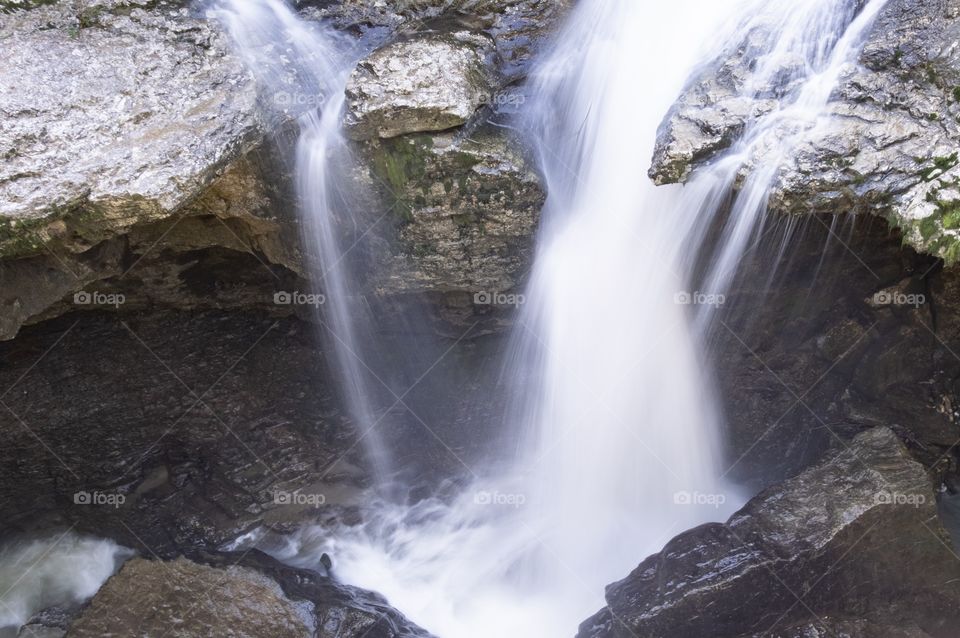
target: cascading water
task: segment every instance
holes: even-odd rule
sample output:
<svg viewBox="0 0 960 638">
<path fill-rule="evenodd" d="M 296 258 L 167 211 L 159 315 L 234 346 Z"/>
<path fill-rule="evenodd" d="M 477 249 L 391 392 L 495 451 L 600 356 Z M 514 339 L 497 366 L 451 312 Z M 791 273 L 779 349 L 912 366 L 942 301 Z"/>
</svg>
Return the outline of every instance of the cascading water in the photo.
<svg viewBox="0 0 960 638">
<path fill-rule="evenodd" d="M 521 122 L 539 159 L 549 195 L 536 263 L 508 361 L 518 374 L 508 377 L 524 398 L 508 416 L 502 457 L 473 470 L 474 483 L 454 498 L 432 498 L 410 505 L 383 503 L 364 511 L 364 524 L 335 530 L 308 527 L 281 539 L 253 535 L 267 551 L 296 565 L 315 566 L 320 551 L 333 554 L 340 578 L 381 592 L 410 618 L 443 638 L 570 635 L 581 621 L 603 604 L 603 586 L 621 577 L 675 533 L 705 520 L 723 518 L 740 497 L 720 480 L 719 417 L 687 305 L 698 259 L 709 256 L 702 289 L 720 299 L 759 221 L 776 163 L 754 171 L 735 198 L 715 249 L 707 246 L 705 231 L 726 210 L 739 170 L 761 145 L 775 145 L 783 158 L 815 126 L 844 65 L 853 58 L 861 34 L 884 0 L 872 0 L 863 8 L 852 0 L 770 0 L 763 2 L 681 0 L 668 4 L 642 0 L 580 0 L 552 52 L 537 66 L 527 118 Z M 697 62 L 701 43 L 723 31 L 713 55 L 762 30 L 765 37 L 752 54 L 757 58 L 746 93 L 758 94 L 783 81 L 793 82 L 776 109 L 748 126 L 742 140 L 684 187 L 654 188 L 644 177 L 659 122 Z M 345 64 L 312 65 L 306 61 L 325 45 L 312 39 L 302 52 L 298 45 L 305 30 L 315 39 L 321 27 L 307 28 L 276 0 L 228 1 L 228 27 L 254 67 L 263 63 L 273 77 L 271 46 L 295 52 L 294 71 L 284 74 L 304 93 L 325 87 L 328 98 L 320 113 L 302 116 L 298 176 L 305 217 L 320 224 L 318 250 L 336 256 L 329 158 L 341 143 L 337 127 Z M 367 391 L 348 356 L 357 338 L 357 309 L 345 305 L 324 314 L 341 341 L 337 361 L 351 401 L 363 405 Z M 330 296 L 347 298 L 349 281 L 333 282 L 326 276 Z M 376 423 L 372 410 L 353 405 L 355 416 Z M 349 61 L 339 50 L 321 58 Z M 268 63 L 249 51 L 267 51 Z"/>
<path fill-rule="evenodd" d="M 325 330 L 323 336 L 336 361 L 332 367 L 348 411 L 360 427 L 370 464 L 382 484 L 390 473 L 390 458 L 376 430 L 379 420 L 373 397 L 380 389 L 370 385 L 375 372 L 365 367 L 377 358 L 368 354 L 369 335 L 372 331 L 368 307 L 351 293 L 359 289 L 343 259 L 350 248 L 343 245 L 338 228 L 338 214 L 349 207 L 350 196 L 339 185 L 347 183 L 343 176 L 349 159 L 340 125 L 347 80 L 359 53 L 351 41 L 325 25 L 301 21 L 282 0 L 227 0 L 216 5 L 215 14 L 225 26 L 261 86 L 273 116 L 297 115 L 300 132 L 296 148 L 295 178 L 304 237 L 314 281 L 323 286 L 324 292 L 305 295 L 305 301 L 313 306 Z"/>
<path fill-rule="evenodd" d="M 768 113 L 750 122 L 738 142 L 709 168 L 696 173 L 688 185 L 682 208 L 705 211 L 698 225 L 701 231 L 711 226 L 713 218 L 723 211 L 715 202 L 726 202 L 744 165 L 756 165 L 742 184 L 709 262 L 702 286 L 704 291 L 721 292 L 727 290 L 749 243 L 763 231 L 768 193 L 777 171 L 801 142 L 827 121 L 826 106 L 843 71 L 854 63 L 866 31 L 886 1 L 817 0 L 798 2 L 779 1 L 751 3 L 727 47 L 744 46 L 754 69 L 742 91 L 743 97 L 758 98 L 777 97 L 776 106 Z M 691 237 L 692 248 L 687 255 L 687 266 L 707 252 L 702 232 Z M 701 306 L 697 324 L 700 331 L 707 331 L 714 306 Z M 765 154 L 761 166 L 754 160 L 762 150 Z"/>
</svg>

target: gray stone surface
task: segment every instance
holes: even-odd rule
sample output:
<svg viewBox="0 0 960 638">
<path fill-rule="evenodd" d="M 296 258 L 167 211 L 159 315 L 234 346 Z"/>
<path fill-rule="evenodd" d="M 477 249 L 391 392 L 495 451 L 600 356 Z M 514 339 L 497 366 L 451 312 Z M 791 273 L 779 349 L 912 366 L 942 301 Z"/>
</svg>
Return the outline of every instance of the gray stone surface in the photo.
<svg viewBox="0 0 960 638">
<path fill-rule="evenodd" d="M 864 45 L 859 66 L 846 70 L 828 106 L 829 122 L 809 132 L 776 173 L 769 202 L 772 211 L 792 214 L 853 212 L 879 214 L 901 228 L 908 244 L 953 263 L 960 258 L 960 175 L 957 154 L 960 143 L 960 3 L 956 0 L 891 0 L 884 6 Z M 692 83 L 680 98 L 661 128 L 650 174 L 657 183 L 683 182 L 694 167 L 707 163 L 736 140 L 748 119 L 770 110 L 790 86 L 769 87 L 765 93 L 744 93 L 749 43 L 734 48 L 728 59 L 717 61 Z M 748 160 L 744 173 L 770 161 L 774 149 L 761 148 Z"/>
<path fill-rule="evenodd" d="M 277 583 L 251 570 L 240 567 L 219 569 L 197 564 L 182 558 L 166 562 L 136 558 L 127 562 L 116 575 L 109 579 L 94 597 L 89 606 L 69 628 L 66 635 L 75 638 L 127 635 L 160 636 L 172 631 L 178 636 L 225 636 L 240 637 L 275 636 L 279 638 L 308 638 L 315 635 L 312 624 L 312 610 L 296 604 L 285 596 Z"/>
<path fill-rule="evenodd" d="M 482 130 L 468 137 L 455 133 L 409 136 L 378 142 L 365 148 L 375 181 L 398 223 L 391 249 L 383 252 L 386 257 L 377 267 L 370 286 L 384 294 L 416 292 L 455 292 L 508 291 L 516 288 L 529 268 L 532 257 L 534 239 L 545 194 L 538 179 L 502 130 Z"/>
<path fill-rule="evenodd" d="M 239 62 L 228 54 L 225 39 L 208 22 L 190 17 L 186 8 L 137 0 L 82 0 L 0 15 L 0 44 L 6 57 L 0 75 L 0 153 L 5 160 L 0 167 L 0 256 L 8 257 L 39 253 L 52 240 L 74 252 L 81 252 L 105 237 L 116 234 L 139 222 L 165 218 L 202 191 L 224 166 L 260 135 L 253 82 Z"/>
<path fill-rule="evenodd" d="M 345 130 L 353 139 L 388 138 L 408 133 L 445 130 L 466 123 L 481 105 L 489 103 L 492 93 L 490 71 L 484 63 L 493 42 L 486 37 L 463 32 L 450 34 L 420 37 L 389 44 L 361 60 L 351 75 L 346 89 L 347 103 L 344 121 Z"/>
</svg>

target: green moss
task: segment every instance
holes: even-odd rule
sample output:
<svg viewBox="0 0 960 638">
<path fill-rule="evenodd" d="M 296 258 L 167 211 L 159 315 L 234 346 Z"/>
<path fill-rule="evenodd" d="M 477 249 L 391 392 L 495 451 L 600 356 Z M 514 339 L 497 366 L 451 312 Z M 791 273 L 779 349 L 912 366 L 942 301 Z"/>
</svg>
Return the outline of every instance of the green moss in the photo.
<svg viewBox="0 0 960 638">
<path fill-rule="evenodd" d="M 960 202 L 951 202 L 948 206 L 941 210 L 943 227 L 949 229 L 956 229 L 960 228 Z"/>
<path fill-rule="evenodd" d="M 855 170 L 851 169 L 847 169 L 846 173 L 850 176 L 850 180 L 852 184 L 858 186 L 863 185 L 866 181 L 866 176 L 859 172 Z"/>
<path fill-rule="evenodd" d="M 929 182 L 958 165 L 958 158 L 960 158 L 960 153 L 956 152 L 948 156 L 942 156 L 934 157 L 928 160 L 924 160 L 920 158 L 915 158 L 918 163 L 923 164 L 932 164 L 920 170 L 919 175 L 924 181 Z"/>
<path fill-rule="evenodd" d="M 431 136 L 423 135 L 419 136 L 407 136 L 383 140 L 373 156 L 373 169 L 389 188 L 398 212 L 402 218 L 409 220 L 412 216 L 412 208 L 415 204 L 414 198 L 418 196 L 411 193 L 411 183 L 422 179 L 426 173 L 426 155 L 432 151 L 433 143 Z M 419 197 L 422 201 L 422 193 Z"/>
<path fill-rule="evenodd" d="M 918 222 L 917 225 L 921 238 L 925 241 L 929 240 L 941 231 L 940 222 L 933 216 L 923 219 Z"/>
<path fill-rule="evenodd" d="M 477 155 L 457 149 L 435 151 L 433 137 L 429 135 L 411 135 L 383 140 L 375 147 L 372 162 L 373 170 L 388 187 L 394 200 L 395 209 L 403 220 L 412 220 L 413 210 L 431 205 L 431 189 L 437 184 L 442 186 L 445 194 L 450 195 L 457 189 L 462 193 L 467 193 L 472 168 L 480 161 Z"/>
<path fill-rule="evenodd" d="M 60 0 L 0 0 L 0 13 L 12 13 L 21 10 L 31 10 L 42 6 L 55 4 Z"/>
<path fill-rule="evenodd" d="M 953 97 L 955 101 L 960 102 L 960 86 L 957 86 L 953 88 Z"/>
<path fill-rule="evenodd" d="M 50 207 L 43 216 L 17 219 L 0 218 L 0 258 L 5 259 L 32 255 L 41 252 L 48 239 L 47 227 L 54 222 L 82 214 L 84 207 L 80 200 L 62 205 Z"/>
<path fill-rule="evenodd" d="M 96 7 L 90 7 L 82 10 L 78 13 L 77 17 L 80 28 L 90 28 L 99 25 L 100 20 L 104 10 L 104 6 L 98 6 Z"/>
<path fill-rule="evenodd" d="M 951 243 L 941 252 L 941 256 L 948 265 L 955 264 L 960 258 L 960 242 L 955 238 L 953 238 Z"/>
</svg>

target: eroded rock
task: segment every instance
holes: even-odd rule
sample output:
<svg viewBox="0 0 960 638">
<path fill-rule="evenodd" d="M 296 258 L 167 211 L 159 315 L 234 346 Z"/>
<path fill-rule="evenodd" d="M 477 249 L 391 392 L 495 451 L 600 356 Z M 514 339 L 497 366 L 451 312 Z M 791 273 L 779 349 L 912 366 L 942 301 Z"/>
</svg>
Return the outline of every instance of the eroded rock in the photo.
<svg viewBox="0 0 960 638">
<path fill-rule="evenodd" d="M 955 0 L 892 0 L 883 7 L 864 44 L 859 66 L 846 69 L 826 109 L 830 119 L 805 133 L 775 174 L 769 203 L 772 210 L 793 214 L 850 212 L 879 214 L 904 230 L 904 239 L 916 248 L 955 263 L 960 257 L 960 170 L 956 153 L 960 143 L 960 47 L 960 4 Z M 746 122 L 767 112 L 793 88 L 789 81 L 757 91 L 747 88 L 752 38 L 763 36 L 755 32 L 697 78 L 680 98 L 661 128 L 650 175 L 658 184 L 684 181 L 694 167 L 708 162 L 738 138 Z M 746 172 L 775 160 L 778 149 L 761 145 L 747 161 Z M 790 78 L 790 69 L 784 68 L 782 76 Z"/>
<path fill-rule="evenodd" d="M 276 582 L 252 570 L 236 566 L 220 569 L 197 564 L 182 558 L 167 562 L 136 558 L 127 562 L 95 595 L 89 606 L 69 628 L 66 635 L 71 638 L 117 635 L 162 635 L 174 628 L 177 635 L 188 636 L 225 635 L 254 637 L 267 635 L 288 638 L 308 638 L 314 635 L 311 606 L 289 600 Z"/>
<path fill-rule="evenodd" d="M 146 1 L 105 2 L 89 1 L 40 7 L 3 16 L 0 38 L 7 60 L 0 73 L 0 114 L 0 153 L 5 160 L 0 168 L 0 256 L 8 258 L 39 253 L 52 242 L 78 253 L 138 223 L 167 217 L 209 185 L 220 169 L 258 138 L 260 131 L 254 84 L 239 61 L 227 53 L 225 39 L 208 22 L 190 17 L 187 10 L 164 4 L 145 10 Z"/>
<path fill-rule="evenodd" d="M 466 123 L 480 106 L 489 102 L 492 92 L 491 81 L 485 59 L 492 44 L 486 37 L 458 31 L 453 34 L 422 37 L 393 43 L 376 51 L 360 62 L 352 73 L 346 89 L 347 104 L 343 123 L 347 134 L 354 139 L 389 138 L 408 133 L 446 130 Z"/>
<path fill-rule="evenodd" d="M 890 429 L 874 428 L 841 445 L 823 461 L 794 478 L 760 493 L 724 524 L 706 524 L 675 537 L 660 553 L 648 558 L 625 579 L 606 588 L 608 607 L 581 625 L 579 637 L 715 637 L 751 636 L 810 621 L 819 626 L 823 617 L 899 625 L 911 621 L 932 636 L 947 636 L 956 625 L 960 598 L 959 568 L 936 516 L 933 493 L 924 467 L 912 459 Z"/>
<path fill-rule="evenodd" d="M 131 559 L 101 587 L 90 603 L 69 627 L 66 637 L 73 638 L 113 635 L 131 635 L 158 636 L 173 632 L 180 636 L 230 635 L 239 637 L 320 638 L 430 638 L 430 634 L 413 624 L 376 593 L 341 584 L 317 572 L 289 567 L 253 549 L 244 553 L 200 552 L 188 559 L 181 556 L 171 561 Z"/>
<path fill-rule="evenodd" d="M 389 256 L 378 269 L 372 286 L 383 294 L 435 291 L 454 292 L 508 291 L 515 288 L 527 271 L 532 257 L 533 241 L 545 195 L 539 181 L 507 136 L 495 130 L 483 130 L 467 137 L 451 133 L 403 137 L 379 142 L 368 148 L 375 184 L 382 192 L 392 215 L 398 220 L 398 229 Z"/>
</svg>

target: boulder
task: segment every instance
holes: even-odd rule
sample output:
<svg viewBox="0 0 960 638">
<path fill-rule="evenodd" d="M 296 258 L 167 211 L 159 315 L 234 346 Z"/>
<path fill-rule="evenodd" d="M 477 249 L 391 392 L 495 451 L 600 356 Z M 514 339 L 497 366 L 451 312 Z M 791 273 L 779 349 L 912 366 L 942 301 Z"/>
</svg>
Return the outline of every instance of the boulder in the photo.
<svg viewBox="0 0 960 638">
<path fill-rule="evenodd" d="M 914 624 L 931 636 L 951 636 L 960 617 L 960 568 L 936 515 L 934 496 L 924 467 L 912 459 L 891 430 L 882 427 L 866 431 L 832 451 L 824 461 L 793 478 L 760 493 L 724 524 L 707 524 L 681 534 L 669 542 L 660 553 L 646 559 L 628 577 L 607 587 L 607 607 L 581 625 L 578 637 L 735 637 L 759 635 L 809 622 L 823 630 L 824 618 L 901 626 Z"/>
<path fill-rule="evenodd" d="M 181 1 L 83 0 L 43 4 L 5 14 L 0 22 L 0 40 L 8 61 L 0 73 L 0 153 L 4 159 L 0 172 L 0 340 L 14 337 L 22 325 L 69 309 L 73 294 L 109 277 L 130 281 L 143 274 L 144 258 L 217 246 L 247 254 L 260 253 L 259 260 L 299 269 L 296 231 L 271 208 L 272 181 L 263 178 L 263 127 L 256 105 L 256 86 L 215 25 L 193 16 Z M 140 288 L 150 300 L 150 287 Z"/>
<path fill-rule="evenodd" d="M 492 92 L 491 81 L 485 59 L 493 43 L 487 38 L 464 31 L 446 35 L 434 35 L 396 42 L 375 51 L 359 63 L 352 73 L 346 88 L 347 105 L 344 117 L 344 128 L 352 139 L 389 138 L 408 133 L 445 130 L 464 124 L 480 106 L 489 102 Z"/>
<path fill-rule="evenodd" d="M 288 567 L 257 551 L 240 553 L 204 553 L 192 560 L 182 557 L 169 561 L 132 559 L 107 581 L 67 631 L 66 638 L 77 638 L 110 635 L 163 635 L 175 628 L 176 636 L 199 636 L 226 635 L 239 637 L 384 638 L 431 638 L 428 633 L 410 622 L 377 594 L 337 583 L 315 572 Z"/>
<path fill-rule="evenodd" d="M 210 184 L 219 171 L 262 135 L 255 105 L 255 85 L 238 59 L 228 54 L 226 39 L 208 22 L 191 17 L 186 8 L 134 0 L 85 0 L 73 3 L 59 3 L 5 15 L 0 27 L 0 38 L 7 62 L 0 71 L 0 154 L 5 158 L 0 170 L 0 257 L 7 258 L 41 253 L 52 241 L 72 252 L 82 252 L 103 239 L 121 233 L 134 224 L 171 215 Z"/>
<path fill-rule="evenodd" d="M 213 309 L 253 307 L 279 315 L 291 309 L 271 305 L 272 292 L 307 274 L 291 172 L 291 143 L 298 133 L 292 122 L 266 122 L 257 107 L 256 86 L 216 26 L 187 12 L 183 1 L 81 0 L 68 3 L 35 3 L 4 16 L 0 36 L 19 69 L 0 76 L 0 83 L 21 88 L 20 73 L 37 89 L 6 91 L 1 99 L 0 147 L 9 160 L 0 170 L 0 339 L 14 338 L 22 327 L 74 310 L 173 309 Z M 358 199 L 342 225 L 351 260 L 360 260 L 372 293 L 473 291 L 512 287 L 526 267 L 543 194 L 532 173 L 501 131 L 461 140 L 477 123 L 477 107 L 490 103 L 495 62 L 493 33 L 523 39 L 515 29 L 529 29 L 546 7 L 540 2 L 477 5 L 485 17 L 473 29 L 402 39 L 375 52 L 361 67 L 382 72 L 387 87 L 415 89 L 412 101 L 397 92 L 380 94 L 369 117 L 419 117 L 413 102 L 440 106 L 444 114 L 427 128 L 456 126 L 473 117 L 458 135 L 438 133 L 427 170 L 396 174 L 409 146 L 423 146 L 422 139 L 393 146 L 378 137 L 365 143 L 374 148 L 348 177 Z M 419 51 L 423 73 L 438 72 L 450 81 L 406 82 L 407 61 L 398 77 L 396 55 Z M 108 293 L 124 295 L 124 306 L 77 304 L 74 297 Z M 324 4 L 323 12 L 347 29 L 351 3 Z M 454 183 L 452 192 L 423 199 L 426 215 L 409 202 Z M 383 223 L 383 212 L 399 201 L 395 223 Z M 216 278 L 198 273 L 203 264 L 215 263 Z M 38 107 L 29 103 L 29 94 L 47 96 Z M 140 78 L 141 58 L 152 65 Z M 244 261 L 267 278 L 252 276 Z M 443 53 L 439 69 L 432 54 Z M 458 301 L 458 313 L 469 305 Z"/>
<path fill-rule="evenodd" d="M 197 564 L 182 558 L 166 562 L 136 558 L 127 562 L 116 575 L 107 581 L 78 619 L 71 624 L 66 637 L 77 638 L 112 635 L 163 635 L 173 629 L 178 636 L 227 635 L 241 637 L 270 636 L 297 638 L 308 638 L 314 635 L 311 608 L 287 599 L 278 584 L 252 570 L 237 566 L 219 569 Z"/>
<path fill-rule="evenodd" d="M 302 7 L 301 13 L 309 18 L 326 20 L 341 30 L 359 35 L 360 39 L 381 43 L 387 31 L 394 39 L 464 29 L 490 37 L 495 49 L 494 62 L 501 87 L 519 82 L 528 74 L 535 55 L 548 45 L 550 37 L 573 3 L 569 0 L 472 0 L 468 3 L 439 0 L 416 0 L 412 2 L 379 2 L 367 0 L 297 0 L 295 4 Z M 494 98 L 493 107 L 516 104 L 518 99 L 498 94 Z"/>
</svg>

